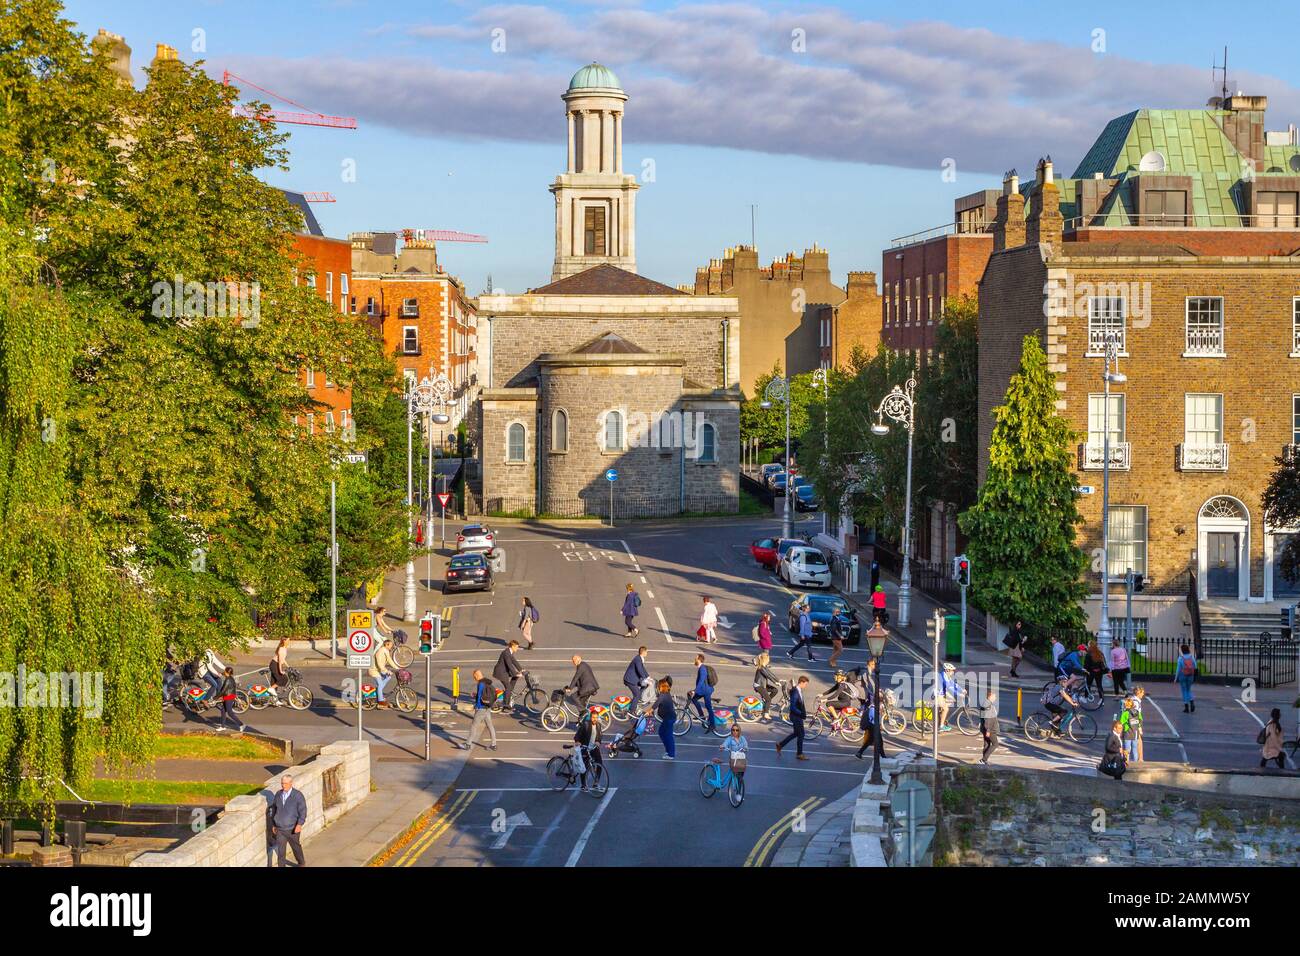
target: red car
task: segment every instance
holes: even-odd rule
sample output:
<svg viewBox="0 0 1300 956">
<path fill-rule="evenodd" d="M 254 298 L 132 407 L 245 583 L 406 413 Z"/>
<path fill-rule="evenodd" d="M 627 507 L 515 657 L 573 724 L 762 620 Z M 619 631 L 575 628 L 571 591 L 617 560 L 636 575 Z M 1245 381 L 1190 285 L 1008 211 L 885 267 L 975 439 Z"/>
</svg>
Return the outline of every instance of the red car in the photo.
<svg viewBox="0 0 1300 956">
<path fill-rule="evenodd" d="M 779 562 L 781 553 L 793 544 L 806 544 L 802 539 L 763 538 L 752 542 L 750 547 L 751 555 L 758 564 L 768 569 L 775 570 Z"/>
</svg>

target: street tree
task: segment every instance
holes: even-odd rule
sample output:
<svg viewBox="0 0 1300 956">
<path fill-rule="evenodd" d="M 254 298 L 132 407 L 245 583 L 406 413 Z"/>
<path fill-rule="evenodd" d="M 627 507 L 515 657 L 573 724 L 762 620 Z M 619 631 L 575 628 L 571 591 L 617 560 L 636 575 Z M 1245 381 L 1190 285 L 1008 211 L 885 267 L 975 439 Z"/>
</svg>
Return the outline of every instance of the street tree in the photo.
<svg viewBox="0 0 1300 956">
<path fill-rule="evenodd" d="M 1276 467 L 1262 496 L 1263 516 L 1266 523 L 1276 529 L 1300 526 L 1300 456 L 1290 455 L 1275 459 Z M 1280 572 L 1287 581 L 1294 582 L 1300 578 L 1300 535 L 1290 535 L 1277 558 Z"/>
</svg>

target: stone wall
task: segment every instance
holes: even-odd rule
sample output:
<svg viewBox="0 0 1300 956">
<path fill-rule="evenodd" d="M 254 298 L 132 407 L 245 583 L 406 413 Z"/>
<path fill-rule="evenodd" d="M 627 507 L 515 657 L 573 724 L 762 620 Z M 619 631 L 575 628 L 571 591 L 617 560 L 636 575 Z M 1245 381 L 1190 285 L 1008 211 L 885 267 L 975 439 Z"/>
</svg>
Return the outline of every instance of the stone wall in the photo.
<svg viewBox="0 0 1300 956">
<path fill-rule="evenodd" d="M 261 794 L 238 796 L 229 801 L 216 823 L 169 852 L 141 854 L 130 865 L 144 867 L 200 866 L 241 867 L 267 865 L 267 809 L 269 800 L 280 790 L 281 774 L 268 779 Z M 346 741 L 327 745 L 313 761 L 283 771 L 294 778 L 294 786 L 303 792 L 307 802 L 307 820 L 302 832 L 304 844 L 370 795 L 370 756 L 368 742 Z"/>
<path fill-rule="evenodd" d="M 533 509 L 536 493 L 537 415 L 537 389 L 494 389 L 483 391 L 480 402 L 481 433 L 479 459 L 482 465 L 481 485 L 485 499 L 501 499 L 505 510 Z M 523 424 L 525 431 L 525 453 L 523 462 L 508 461 L 507 456 L 508 429 L 514 423 Z"/>
</svg>

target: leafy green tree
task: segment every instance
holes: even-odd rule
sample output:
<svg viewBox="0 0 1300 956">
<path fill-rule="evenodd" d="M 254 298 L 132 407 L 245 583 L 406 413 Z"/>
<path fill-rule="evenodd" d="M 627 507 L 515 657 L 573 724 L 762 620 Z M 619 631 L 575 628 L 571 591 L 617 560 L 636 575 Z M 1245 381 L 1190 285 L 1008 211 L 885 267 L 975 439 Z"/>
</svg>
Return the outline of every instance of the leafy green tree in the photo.
<svg viewBox="0 0 1300 956">
<path fill-rule="evenodd" d="M 1083 576 L 1088 560 L 1076 542 L 1079 515 L 1071 446 L 1075 439 L 1067 422 L 1057 414 L 1055 380 L 1036 336 L 1029 335 L 1024 338 L 1020 368 L 1011 379 L 1004 404 L 995 410 L 996 423 L 990 441 L 988 472 L 975 505 L 959 517 L 960 526 L 970 539 L 968 550 L 974 570 L 970 597 L 974 605 L 1004 621 L 1020 620 L 1044 628 L 1082 628 L 1086 620 L 1081 604 L 1089 592 Z"/>
<path fill-rule="evenodd" d="M 759 376 L 755 381 L 754 396 L 742 403 L 740 411 L 740 425 L 742 442 L 758 438 L 760 447 L 784 449 L 786 430 L 784 405 L 778 402 L 766 409 L 762 408 L 765 390 L 772 379 L 783 375 L 778 364 L 772 370 Z M 820 409 L 821 389 L 812 385 L 812 373 L 802 373 L 791 378 L 790 434 L 793 447 L 800 442 L 801 437 L 808 428 L 811 410 L 815 406 Z"/>
<path fill-rule="evenodd" d="M 1265 522 L 1274 528 L 1300 527 L 1300 456 L 1275 458 L 1276 467 L 1262 496 L 1262 502 Z M 1292 535 L 1278 556 L 1279 568 L 1284 578 L 1290 582 L 1295 582 L 1300 576 L 1300 535 Z"/>
<path fill-rule="evenodd" d="M 924 506 L 943 501 L 953 512 L 960 513 L 975 503 L 977 484 L 978 340 L 978 305 L 973 296 L 947 300 L 941 323 L 936 327 L 934 357 L 920 372 L 917 396 L 916 461 L 926 477 Z"/>
</svg>

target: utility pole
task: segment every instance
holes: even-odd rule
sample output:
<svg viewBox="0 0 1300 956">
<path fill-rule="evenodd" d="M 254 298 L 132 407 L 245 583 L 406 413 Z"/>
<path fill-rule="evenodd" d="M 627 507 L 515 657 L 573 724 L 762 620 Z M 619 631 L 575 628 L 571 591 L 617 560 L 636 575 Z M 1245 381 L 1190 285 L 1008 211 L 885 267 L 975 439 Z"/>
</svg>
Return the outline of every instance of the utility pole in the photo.
<svg viewBox="0 0 1300 956">
<path fill-rule="evenodd" d="M 934 612 L 933 623 L 933 693 L 931 722 L 932 726 L 932 752 L 935 763 L 936 783 L 936 791 L 939 777 L 939 703 L 940 689 L 939 685 L 940 673 L 940 645 L 943 623 L 942 613 L 937 607 Z"/>
<path fill-rule="evenodd" d="M 330 491 L 330 526 L 331 544 L 330 548 L 331 582 L 331 661 L 337 658 L 337 584 L 338 548 L 336 532 L 336 480 L 332 479 Z"/>
</svg>

